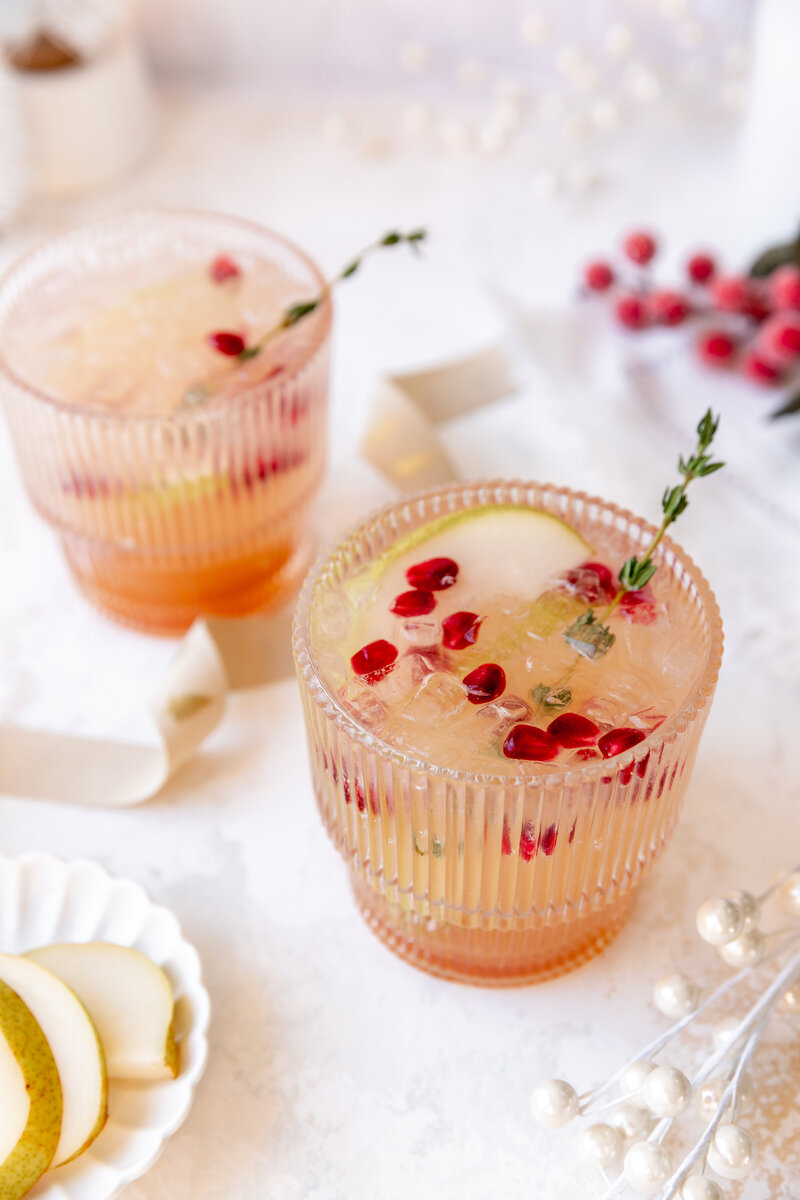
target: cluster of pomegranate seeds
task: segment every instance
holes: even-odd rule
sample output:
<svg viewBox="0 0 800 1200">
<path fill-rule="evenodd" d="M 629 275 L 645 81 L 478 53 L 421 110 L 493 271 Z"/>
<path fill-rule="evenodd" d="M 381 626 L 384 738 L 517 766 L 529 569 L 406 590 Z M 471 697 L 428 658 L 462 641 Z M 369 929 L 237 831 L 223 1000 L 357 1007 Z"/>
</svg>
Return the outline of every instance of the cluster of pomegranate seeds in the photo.
<svg viewBox="0 0 800 1200">
<path fill-rule="evenodd" d="M 229 256 L 224 254 L 219 254 L 209 265 L 208 272 L 210 279 L 215 283 L 223 283 L 229 280 L 240 277 L 242 273 L 238 264 Z"/>
<path fill-rule="evenodd" d="M 650 233 L 636 230 L 623 239 L 624 257 L 636 267 L 632 274 L 604 260 L 591 260 L 583 269 L 583 285 L 590 293 L 610 293 L 617 323 L 630 331 L 639 331 L 654 327 L 679 327 L 694 319 L 703 322 L 694 340 L 699 360 L 710 367 L 736 369 L 745 377 L 761 385 L 773 387 L 800 380 L 800 267 L 791 261 L 769 271 L 765 277 L 721 273 L 714 257 L 707 252 L 694 253 L 685 264 L 687 289 L 656 287 L 647 268 L 659 252 L 656 239 Z M 800 396 L 776 415 L 800 409 Z"/>
<path fill-rule="evenodd" d="M 483 704 L 494 700 L 500 697 L 506 688 L 506 676 L 502 667 L 493 663 L 486 663 L 480 665 L 465 676 L 462 682 L 467 694 L 468 700 L 474 704 Z"/>
<path fill-rule="evenodd" d="M 218 353 L 228 357 L 236 357 L 244 351 L 245 347 L 244 339 L 238 333 L 227 331 L 217 331 L 207 334 L 206 339 L 207 344 Z"/>
<path fill-rule="evenodd" d="M 377 682 L 391 671 L 398 656 L 398 651 L 396 647 L 385 639 L 379 639 L 368 644 L 351 656 L 351 665 L 354 673 L 371 685 Z"/>
</svg>

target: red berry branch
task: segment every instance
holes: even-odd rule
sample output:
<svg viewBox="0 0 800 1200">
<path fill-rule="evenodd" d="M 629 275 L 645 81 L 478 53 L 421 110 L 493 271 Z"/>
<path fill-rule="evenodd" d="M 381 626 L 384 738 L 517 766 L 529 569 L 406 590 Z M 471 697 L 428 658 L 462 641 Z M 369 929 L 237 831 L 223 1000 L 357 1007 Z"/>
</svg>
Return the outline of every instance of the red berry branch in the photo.
<svg viewBox="0 0 800 1200">
<path fill-rule="evenodd" d="M 590 261 L 583 269 L 583 286 L 587 293 L 607 295 L 611 300 L 616 321 L 634 333 L 658 327 L 676 327 L 696 322 L 694 345 L 700 360 L 710 368 L 735 370 L 764 387 L 796 386 L 791 398 L 771 415 L 780 417 L 800 410 L 800 234 L 795 242 L 770 248 L 758 257 L 747 275 L 724 274 L 711 253 L 694 253 L 685 263 L 685 280 L 679 289 L 658 286 L 649 267 L 658 254 L 658 241 L 648 232 L 636 231 L 623 239 L 623 260 L 618 266 L 605 260 Z"/>
</svg>

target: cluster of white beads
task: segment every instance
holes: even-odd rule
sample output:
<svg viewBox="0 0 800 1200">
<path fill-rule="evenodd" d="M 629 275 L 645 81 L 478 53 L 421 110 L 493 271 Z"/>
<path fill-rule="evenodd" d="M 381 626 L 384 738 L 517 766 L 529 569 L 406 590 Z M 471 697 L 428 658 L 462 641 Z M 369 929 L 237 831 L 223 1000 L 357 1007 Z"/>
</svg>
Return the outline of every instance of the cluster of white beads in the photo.
<svg viewBox="0 0 800 1200">
<path fill-rule="evenodd" d="M 718 948 L 722 959 L 728 964 L 738 969 L 743 969 L 756 966 L 762 961 L 766 950 L 765 938 L 758 927 L 760 908 L 758 900 L 750 893 L 743 890 L 738 890 L 727 896 L 713 898 L 704 902 L 698 910 L 696 920 L 697 929 L 702 939 Z"/>
</svg>

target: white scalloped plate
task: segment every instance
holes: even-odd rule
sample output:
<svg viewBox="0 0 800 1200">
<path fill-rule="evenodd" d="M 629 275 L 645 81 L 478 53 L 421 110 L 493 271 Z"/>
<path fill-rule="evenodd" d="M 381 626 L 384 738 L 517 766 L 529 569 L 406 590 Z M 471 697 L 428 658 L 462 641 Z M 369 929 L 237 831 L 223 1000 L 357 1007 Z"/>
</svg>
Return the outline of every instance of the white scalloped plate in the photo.
<svg viewBox="0 0 800 1200">
<path fill-rule="evenodd" d="M 84 860 L 68 862 L 38 852 L 13 859 L 0 856 L 0 950 L 17 954 L 51 942 L 104 940 L 140 950 L 166 971 L 175 995 L 175 1031 L 180 1053 L 180 1071 L 176 1080 L 160 1083 L 109 1082 L 109 1117 L 106 1127 L 86 1152 L 75 1161 L 45 1174 L 28 1196 L 32 1200 L 111 1200 L 156 1161 L 168 1137 L 180 1127 L 187 1115 L 206 1062 L 210 1000 L 202 982 L 198 952 L 184 939 L 177 920 L 168 910 L 153 903 L 138 883 L 112 876 L 98 864 Z"/>
</svg>

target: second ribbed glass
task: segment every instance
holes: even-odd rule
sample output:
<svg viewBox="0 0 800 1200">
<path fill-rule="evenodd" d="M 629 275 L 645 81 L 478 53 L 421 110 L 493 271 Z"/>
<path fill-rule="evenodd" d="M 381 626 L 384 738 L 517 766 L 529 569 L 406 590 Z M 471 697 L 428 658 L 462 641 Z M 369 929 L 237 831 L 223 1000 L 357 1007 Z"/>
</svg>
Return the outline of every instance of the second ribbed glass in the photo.
<svg viewBox="0 0 800 1200">
<path fill-rule="evenodd" d="M 722 650 L 721 620 L 711 589 L 690 559 L 671 543 L 661 543 L 658 569 L 670 572 L 682 600 L 696 611 L 698 676 L 681 708 L 631 750 L 611 759 L 561 771 L 537 772 L 536 763 L 522 764 L 516 776 L 477 775 L 413 759 L 358 725 L 328 685 L 317 661 L 322 648 L 313 644 L 314 614 L 354 575 L 406 534 L 441 515 L 485 504 L 524 504 L 556 514 L 575 528 L 591 543 L 610 533 L 633 554 L 651 539 L 652 527 L 622 509 L 568 490 L 520 482 L 440 489 L 390 507 L 364 524 L 314 567 L 305 584 L 295 621 L 295 657 L 305 713 L 315 793 L 325 826 L 349 867 L 356 900 L 367 922 L 389 947 L 416 965 L 443 977 L 493 985 L 523 983 L 563 972 L 593 956 L 614 937 L 631 910 L 637 888 L 657 858 L 676 822 L 716 682 Z M 526 841 L 539 851 L 521 853 Z"/>
</svg>

